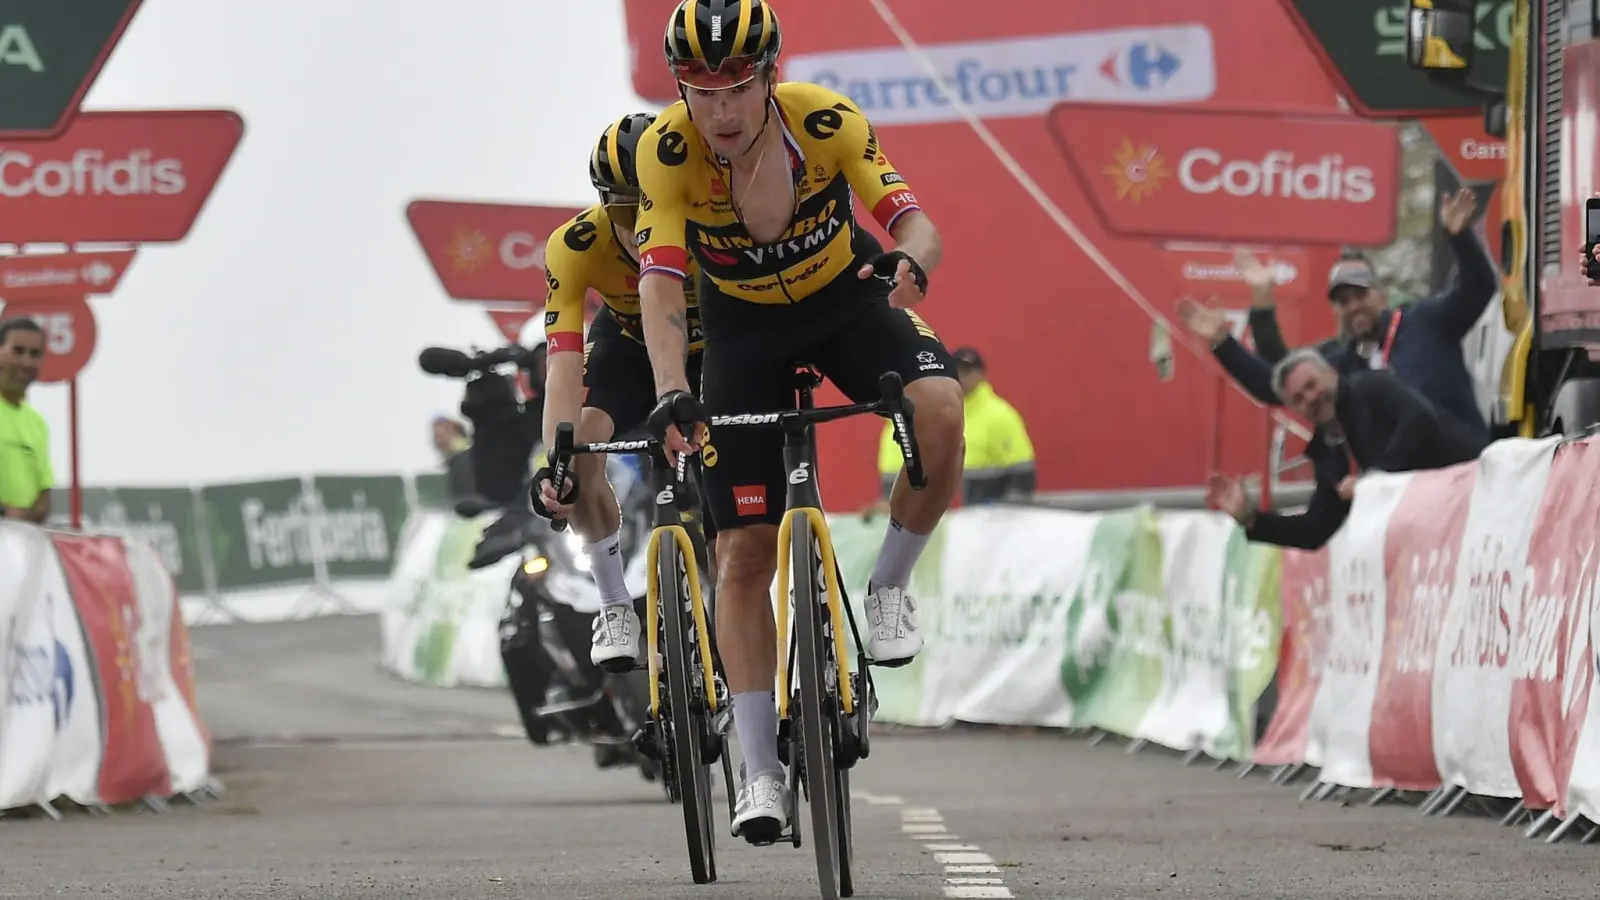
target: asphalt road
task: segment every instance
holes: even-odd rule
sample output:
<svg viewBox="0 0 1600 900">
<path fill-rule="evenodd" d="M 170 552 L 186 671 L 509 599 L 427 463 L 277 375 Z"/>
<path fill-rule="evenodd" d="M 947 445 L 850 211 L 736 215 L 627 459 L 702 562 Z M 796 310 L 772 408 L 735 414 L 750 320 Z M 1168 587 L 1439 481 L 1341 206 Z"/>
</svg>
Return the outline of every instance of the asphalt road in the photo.
<svg viewBox="0 0 1600 900">
<path fill-rule="evenodd" d="M 628 770 L 596 771 L 583 747 L 538 748 L 505 734 L 515 729 L 508 698 L 495 691 L 434 690 L 399 684 L 377 669 L 377 619 L 363 616 L 274 625 L 210 626 L 194 630 L 202 706 L 218 741 L 215 769 L 228 788 L 220 799 L 202 807 L 175 804 L 170 812 L 0 822 L 0 898 L 272 898 L 673 900 L 677 898 L 809 898 L 817 896 L 810 846 L 753 848 L 719 833 L 719 883 L 696 887 L 688 876 L 679 811 L 665 804 L 659 788 Z M 1424 819 L 1407 806 L 1298 802 L 1299 789 L 1182 764 L 1171 756 L 1036 733 L 878 731 L 872 757 L 856 769 L 857 896 L 865 898 L 1002 897 L 1352 900 L 1362 898 L 1588 897 L 1594 892 L 1596 847 L 1528 841 L 1482 817 Z"/>
</svg>

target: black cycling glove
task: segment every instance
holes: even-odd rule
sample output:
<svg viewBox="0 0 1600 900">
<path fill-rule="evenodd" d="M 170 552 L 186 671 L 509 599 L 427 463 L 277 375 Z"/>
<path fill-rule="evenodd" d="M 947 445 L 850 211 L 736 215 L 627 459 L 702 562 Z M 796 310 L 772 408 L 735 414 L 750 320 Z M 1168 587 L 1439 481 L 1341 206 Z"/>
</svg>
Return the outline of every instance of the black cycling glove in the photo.
<svg viewBox="0 0 1600 900">
<path fill-rule="evenodd" d="M 647 432 L 656 440 L 665 440 L 667 429 L 673 425 L 677 425 L 688 434 L 694 434 L 696 424 L 709 422 L 704 406 L 694 395 L 686 391 L 671 391 L 661 397 L 657 405 L 647 418 L 646 423 Z"/>
<path fill-rule="evenodd" d="M 542 484 L 547 481 L 553 482 L 553 474 L 550 466 L 546 465 L 536 470 L 533 474 L 531 487 L 529 492 L 531 505 L 535 513 L 544 518 L 553 520 L 554 516 L 544 504 L 542 497 Z M 570 490 L 564 497 L 558 492 L 557 496 L 562 504 L 571 504 L 579 497 L 579 481 L 575 469 L 570 465 L 565 479 L 570 486 Z"/>
<path fill-rule="evenodd" d="M 904 260 L 910 263 L 911 272 L 918 290 L 926 295 L 928 284 L 928 277 L 917 260 L 899 249 L 878 254 L 870 258 L 868 262 L 872 265 L 875 277 L 885 281 L 894 287 L 899 261 Z"/>
</svg>

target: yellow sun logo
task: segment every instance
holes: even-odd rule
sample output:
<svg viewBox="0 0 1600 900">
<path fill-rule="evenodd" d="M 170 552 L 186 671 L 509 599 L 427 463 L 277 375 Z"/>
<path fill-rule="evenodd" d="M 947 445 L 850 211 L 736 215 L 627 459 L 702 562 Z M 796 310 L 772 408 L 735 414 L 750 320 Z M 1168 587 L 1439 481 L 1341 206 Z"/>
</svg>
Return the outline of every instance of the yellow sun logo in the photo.
<svg viewBox="0 0 1600 900">
<path fill-rule="evenodd" d="M 472 274 L 482 268 L 489 260 L 491 250 L 487 236 L 482 230 L 457 228 L 445 252 L 452 258 L 454 269 Z"/>
<path fill-rule="evenodd" d="M 1125 137 L 1111 164 L 1106 166 L 1102 171 L 1111 177 L 1116 187 L 1116 199 L 1131 198 L 1136 204 L 1158 190 L 1164 180 L 1171 176 L 1157 149 L 1148 144 L 1137 145 L 1129 138 Z"/>
</svg>

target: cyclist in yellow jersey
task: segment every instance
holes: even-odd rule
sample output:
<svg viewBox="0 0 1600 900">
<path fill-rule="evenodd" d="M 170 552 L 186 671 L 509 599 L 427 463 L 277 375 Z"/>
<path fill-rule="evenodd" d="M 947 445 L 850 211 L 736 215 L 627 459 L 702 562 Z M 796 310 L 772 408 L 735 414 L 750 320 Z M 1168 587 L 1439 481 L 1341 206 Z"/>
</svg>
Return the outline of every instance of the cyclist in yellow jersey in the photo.
<svg viewBox="0 0 1600 900">
<path fill-rule="evenodd" d="M 552 448 L 556 425 L 574 421 L 576 441 L 583 443 L 604 441 L 642 425 L 655 403 L 652 372 L 640 322 L 639 273 L 633 230 L 640 200 L 634 160 L 640 139 L 656 118 L 653 114 L 636 112 L 606 127 L 590 157 L 590 177 L 602 200 L 554 230 L 546 242 L 545 261 L 548 295 L 543 313 L 547 352 L 543 426 L 544 446 Z M 574 457 L 575 476 L 559 500 L 550 482 L 548 465 L 534 474 L 533 509 L 545 517 L 569 518 L 582 540 L 603 605 L 595 623 L 590 661 L 608 671 L 625 672 L 635 667 L 640 653 L 642 627 L 624 578 L 618 502 L 605 476 L 605 456 L 584 454 Z M 688 383 L 698 389 L 701 340 L 692 293 L 686 301 Z M 585 296 L 593 288 L 606 302 L 590 328 L 587 346 L 583 337 Z"/>
<path fill-rule="evenodd" d="M 649 423 L 676 454 L 697 449 L 706 435 L 698 425 L 688 434 L 670 424 L 670 405 L 693 384 L 682 362 L 690 336 L 684 295 L 691 259 L 702 268 L 697 298 L 705 337 L 702 418 L 793 408 L 795 365 L 811 363 L 855 402 L 876 400 L 880 375 L 892 369 L 906 382 L 929 485 L 916 493 L 902 479 L 893 492 L 889 528 L 868 586 L 866 651 L 877 665 L 904 665 L 921 649 L 915 602 L 905 591 L 914 564 L 958 488 L 962 465 L 962 396 L 948 349 L 910 307 L 921 301 L 941 252 L 938 232 L 884 152 L 870 123 L 847 97 L 812 84 L 776 82 L 780 37 L 777 13 L 765 0 L 682 0 L 669 20 L 664 45 L 684 99 L 665 110 L 640 143 L 636 160 L 643 199 L 638 225 L 643 323 L 659 401 Z M 770 594 L 787 483 L 778 429 L 711 428 L 719 461 L 706 472 L 707 504 L 718 529 L 718 640 L 731 691 L 745 777 L 736 801 L 733 832 L 758 845 L 776 840 L 788 823 L 792 805 L 777 752 L 773 685 L 778 660 Z M 898 249 L 888 252 L 855 221 L 853 202 L 857 197 L 894 239 Z"/>
</svg>

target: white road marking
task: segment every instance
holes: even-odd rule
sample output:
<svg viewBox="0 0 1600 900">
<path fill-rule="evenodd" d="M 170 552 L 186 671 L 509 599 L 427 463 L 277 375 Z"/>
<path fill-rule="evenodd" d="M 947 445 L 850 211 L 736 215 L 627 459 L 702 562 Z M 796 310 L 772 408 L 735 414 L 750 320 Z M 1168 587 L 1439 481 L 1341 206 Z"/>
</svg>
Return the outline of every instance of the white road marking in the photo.
<svg viewBox="0 0 1600 900">
<path fill-rule="evenodd" d="M 942 814 L 934 808 L 907 808 L 901 811 L 902 830 L 914 840 L 924 841 L 923 849 L 932 855 L 943 871 L 943 895 L 950 898 L 972 898 L 978 900 L 1013 898 L 1013 894 L 1005 885 L 993 858 L 974 844 L 963 843 L 959 837 L 948 832 Z"/>
<path fill-rule="evenodd" d="M 945 896 L 953 898 L 1010 898 L 1014 896 L 1009 889 L 1003 886 L 969 885 L 947 885 L 944 890 Z"/>
</svg>

